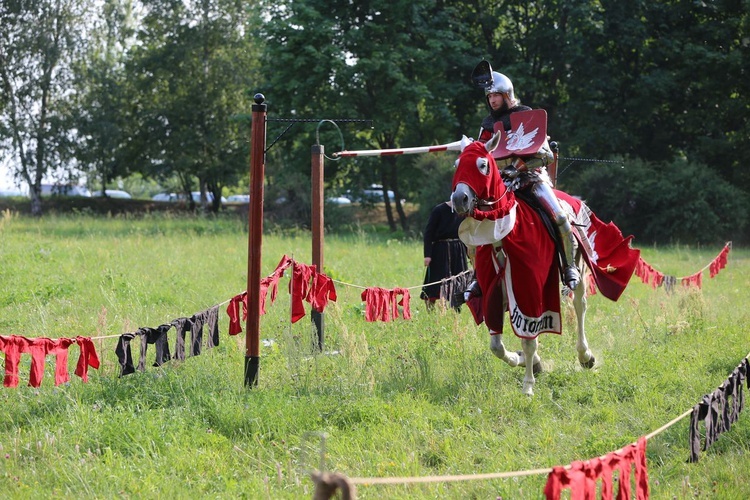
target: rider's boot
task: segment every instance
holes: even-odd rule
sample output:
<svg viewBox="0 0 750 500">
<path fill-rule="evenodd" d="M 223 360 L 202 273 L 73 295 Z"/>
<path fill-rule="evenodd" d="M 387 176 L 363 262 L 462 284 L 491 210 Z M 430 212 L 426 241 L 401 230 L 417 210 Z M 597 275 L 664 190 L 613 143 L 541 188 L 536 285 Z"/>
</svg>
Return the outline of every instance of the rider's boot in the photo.
<svg viewBox="0 0 750 500">
<path fill-rule="evenodd" d="M 457 292 L 454 298 L 454 302 L 458 305 L 468 302 L 470 298 L 475 297 L 481 297 L 482 293 L 477 280 L 472 280 L 469 284 L 465 290 Z"/>
<path fill-rule="evenodd" d="M 575 264 L 575 238 L 571 230 L 570 224 L 566 218 L 563 224 L 558 225 L 558 228 L 562 242 L 563 250 L 563 280 L 570 290 L 575 290 L 581 280 L 580 272 Z"/>
</svg>

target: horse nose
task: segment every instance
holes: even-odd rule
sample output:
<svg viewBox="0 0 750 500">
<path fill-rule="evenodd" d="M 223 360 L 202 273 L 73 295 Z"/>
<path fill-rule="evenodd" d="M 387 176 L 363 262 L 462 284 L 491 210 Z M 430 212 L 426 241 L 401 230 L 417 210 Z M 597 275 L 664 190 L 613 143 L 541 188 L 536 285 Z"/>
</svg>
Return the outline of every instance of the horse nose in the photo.
<svg viewBox="0 0 750 500">
<path fill-rule="evenodd" d="M 458 188 L 452 193 L 451 198 L 452 205 L 455 212 L 459 214 L 467 214 L 469 211 L 470 200 L 468 194 L 463 190 L 459 189 Z"/>
</svg>

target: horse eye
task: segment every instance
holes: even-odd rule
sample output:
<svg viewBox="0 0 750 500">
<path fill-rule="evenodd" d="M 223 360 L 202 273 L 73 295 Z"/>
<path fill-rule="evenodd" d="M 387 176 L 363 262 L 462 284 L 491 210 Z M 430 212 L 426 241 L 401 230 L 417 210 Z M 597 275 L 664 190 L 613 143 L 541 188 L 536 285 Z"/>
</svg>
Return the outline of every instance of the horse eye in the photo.
<svg viewBox="0 0 750 500">
<path fill-rule="evenodd" d="M 477 167 L 481 174 L 485 175 L 485 176 L 489 174 L 489 163 L 487 159 L 488 158 L 478 158 L 477 161 Z"/>
<path fill-rule="evenodd" d="M 457 158 L 454 163 L 454 169 L 457 169 L 459 165 L 459 161 Z"/>
</svg>

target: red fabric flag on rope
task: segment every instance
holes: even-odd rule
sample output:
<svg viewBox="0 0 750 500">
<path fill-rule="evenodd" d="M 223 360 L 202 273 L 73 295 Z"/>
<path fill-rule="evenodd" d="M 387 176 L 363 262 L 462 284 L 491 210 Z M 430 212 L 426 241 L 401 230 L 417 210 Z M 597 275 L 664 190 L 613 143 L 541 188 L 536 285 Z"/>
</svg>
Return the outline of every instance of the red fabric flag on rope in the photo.
<svg viewBox="0 0 750 500">
<path fill-rule="evenodd" d="M 9 336 L 0 336 L 0 349 L 5 355 L 5 374 L 3 382 L 4 387 L 16 387 L 19 382 L 19 367 L 22 354 L 30 354 L 32 359 L 29 377 L 29 386 L 39 387 L 42 382 L 46 357 L 50 355 L 55 356 L 56 365 L 55 370 L 55 386 L 66 383 L 70 380 L 68 368 L 68 348 L 75 343 L 81 347 L 75 372 L 84 382 L 88 382 L 88 367 L 99 368 L 99 360 L 90 338 L 84 337 L 51 339 L 47 338 L 32 338 L 13 335 Z"/>
<path fill-rule="evenodd" d="M 568 468 L 560 466 L 554 467 L 548 476 L 548 480 L 544 490 L 545 497 L 549 500 L 559 500 L 563 489 L 570 489 L 570 500 L 592 500 L 596 498 L 596 479 L 602 479 L 601 500 L 610 500 L 614 498 L 613 473 L 618 472 L 618 489 L 616 498 L 631 498 L 631 469 L 635 467 L 636 500 L 645 500 L 650 497 L 646 459 L 646 437 L 641 437 L 637 442 L 604 456 L 585 461 L 573 461 Z"/>
<path fill-rule="evenodd" d="M 681 278 L 681 283 L 684 287 L 688 287 L 694 286 L 698 288 L 702 288 L 702 270 L 690 276 Z"/>
<path fill-rule="evenodd" d="M 365 317 L 366 321 L 371 322 L 379 321 L 388 322 L 401 316 L 405 319 L 411 319 L 410 306 L 410 294 L 407 288 L 395 288 L 391 290 L 378 287 L 368 287 L 361 294 L 361 298 L 365 303 Z M 402 300 L 398 300 L 398 296 L 402 296 Z M 398 305 L 403 308 L 400 312 Z"/>
<path fill-rule="evenodd" d="M 728 255 L 731 248 L 731 242 L 728 242 L 724 247 L 718 256 L 712 262 L 709 267 L 710 273 L 711 278 L 715 277 L 719 272 L 722 269 L 727 266 L 728 259 Z"/>
<path fill-rule="evenodd" d="M 644 284 L 650 284 L 654 289 L 663 285 L 670 291 L 671 285 L 678 281 L 685 287 L 693 287 L 702 288 L 702 274 L 704 270 L 709 269 L 711 279 L 714 277 L 728 264 L 728 255 L 732 245 L 731 241 L 726 243 L 721 251 L 710 264 L 692 275 L 679 278 L 675 278 L 671 276 L 667 276 L 656 270 L 649 264 L 641 258 L 638 263 L 635 270 L 635 274 L 641 279 Z"/>
</svg>

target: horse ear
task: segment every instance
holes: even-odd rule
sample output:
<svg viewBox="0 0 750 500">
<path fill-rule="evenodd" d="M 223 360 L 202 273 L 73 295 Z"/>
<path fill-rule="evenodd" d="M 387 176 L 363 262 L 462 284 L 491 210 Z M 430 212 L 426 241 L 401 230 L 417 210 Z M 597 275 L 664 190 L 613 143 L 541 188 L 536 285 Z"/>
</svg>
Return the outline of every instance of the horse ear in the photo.
<svg viewBox="0 0 750 500">
<path fill-rule="evenodd" d="M 493 151 L 499 146 L 501 137 L 501 133 L 502 132 L 498 131 L 485 143 L 485 147 L 490 154 Z"/>
<path fill-rule="evenodd" d="M 463 152 L 466 147 L 474 141 L 473 139 L 466 137 L 468 136 L 463 135 L 461 140 L 460 143 L 460 151 Z"/>
</svg>

